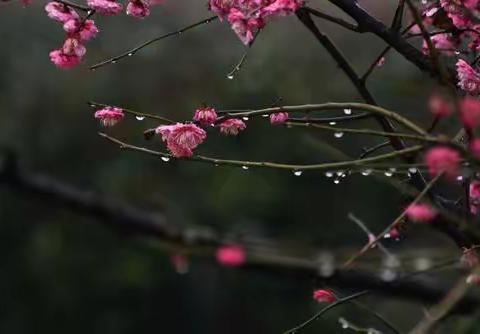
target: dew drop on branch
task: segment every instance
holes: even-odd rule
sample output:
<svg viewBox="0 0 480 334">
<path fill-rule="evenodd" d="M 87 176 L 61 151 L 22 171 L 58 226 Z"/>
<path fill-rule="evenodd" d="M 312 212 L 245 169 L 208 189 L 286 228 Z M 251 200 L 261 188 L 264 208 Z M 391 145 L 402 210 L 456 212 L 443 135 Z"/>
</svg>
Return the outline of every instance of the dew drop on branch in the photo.
<svg viewBox="0 0 480 334">
<path fill-rule="evenodd" d="M 297 170 L 292 173 L 296 176 L 301 176 L 303 173 L 303 171 Z"/>
<path fill-rule="evenodd" d="M 166 156 L 162 156 L 161 159 L 161 160 L 165 162 L 169 162 L 170 160 L 170 158 Z"/>
<path fill-rule="evenodd" d="M 332 121 L 333 122 L 329 122 L 329 125 L 333 126 L 337 124 L 336 122 Z"/>
<path fill-rule="evenodd" d="M 366 169 L 364 170 L 360 173 L 364 176 L 369 176 L 372 172 L 372 170 L 370 169 Z"/>
<path fill-rule="evenodd" d="M 335 132 L 334 135 L 335 138 L 339 139 L 343 137 L 344 135 L 344 133 L 342 132 Z"/>
<path fill-rule="evenodd" d="M 242 117 L 242 118 L 244 121 L 248 121 L 249 119 L 249 117 L 245 116 L 246 117 Z"/>
<path fill-rule="evenodd" d="M 340 179 L 336 178 L 336 180 L 335 178 L 333 182 L 335 183 L 333 184 L 339 184 L 340 183 Z"/>
<path fill-rule="evenodd" d="M 352 109 L 344 109 L 344 114 L 349 115 L 353 114 L 352 113 Z"/>
<path fill-rule="evenodd" d="M 136 116 L 135 118 L 139 121 L 143 121 L 145 118 L 145 116 Z"/>
<path fill-rule="evenodd" d="M 227 77 L 227 79 L 232 80 L 234 79 L 234 75 L 232 74 L 228 74 Z"/>
<path fill-rule="evenodd" d="M 247 170 L 250 168 L 248 166 L 244 165 L 242 167 L 243 170 Z"/>
<path fill-rule="evenodd" d="M 329 178 L 333 177 L 334 173 L 333 175 L 333 172 L 329 171 L 328 170 L 325 174 L 326 177 Z"/>
</svg>

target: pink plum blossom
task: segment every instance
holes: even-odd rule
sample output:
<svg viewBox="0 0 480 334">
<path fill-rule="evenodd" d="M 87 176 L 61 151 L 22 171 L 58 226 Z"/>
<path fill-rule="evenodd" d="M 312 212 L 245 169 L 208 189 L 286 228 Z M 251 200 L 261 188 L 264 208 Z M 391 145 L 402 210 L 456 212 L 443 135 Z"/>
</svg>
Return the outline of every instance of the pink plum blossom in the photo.
<svg viewBox="0 0 480 334">
<path fill-rule="evenodd" d="M 476 138 L 477 139 L 472 140 L 470 144 L 470 151 L 473 156 L 478 159 L 480 159 L 480 139 Z"/>
<path fill-rule="evenodd" d="M 106 16 L 111 16 L 119 14 L 123 9 L 123 5 L 119 3 L 114 0 L 87 0 L 87 3 L 89 7 L 95 10 L 99 13 Z"/>
<path fill-rule="evenodd" d="M 473 215 L 477 215 L 480 211 L 480 182 L 479 180 L 475 180 L 470 183 L 469 190 L 469 201 L 470 211 Z"/>
<path fill-rule="evenodd" d="M 429 172 L 433 177 L 443 172 L 444 172 L 446 176 L 450 178 L 454 178 L 459 175 L 460 171 L 460 167 L 461 157 L 457 150 L 447 147 L 439 146 L 429 149 L 425 156 L 425 161 L 428 167 Z"/>
<path fill-rule="evenodd" d="M 275 113 L 270 115 L 270 123 L 273 125 L 279 125 L 284 123 L 288 120 L 289 116 L 290 115 L 286 112 L 278 112 L 280 113 Z"/>
<path fill-rule="evenodd" d="M 50 52 L 50 58 L 53 63 L 57 66 L 64 69 L 68 69 L 78 65 L 81 61 L 86 52 L 86 48 L 77 39 L 73 38 L 68 38 L 65 42 L 62 48 L 57 50 Z"/>
<path fill-rule="evenodd" d="M 406 216 L 411 220 L 417 222 L 427 223 L 432 221 L 435 218 L 437 214 L 435 210 L 433 208 L 426 204 L 411 204 L 406 210 Z"/>
<path fill-rule="evenodd" d="M 97 119 L 99 119 L 101 124 L 106 127 L 110 127 L 115 125 L 123 119 L 125 115 L 124 114 L 123 110 L 121 108 L 108 106 L 95 112 L 94 117 Z"/>
<path fill-rule="evenodd" d="M 178 158 L 185 157 L 191 157 L 193 154 L 193 150 L 205 140 L 207 136 L 205 131 L 194 124 L 189 124 L 178 123 L 173 125 L 163 125 L 156 128 L 156 133 L 161 135 L 164 142 L 166 142 L 168 150 L 172 153 L 172 155 Z"/>
<path fill-rule="evenodd" d="M 64 23 L 70 20 L 75 19 L 79 19 L 79 16 L 75 10 L 61 3 L 57 2 L 49 2 L 45 7 L 45 9 L 48 15 L 48 17 L 59 22 Z"/>
<path fill-rule="evenodd" d="M 460 106 L 460 111 L 462 120 L 466 128 L 473 129 L 479 125 L 480 125 L 480 100 L 472 97 L 466 97 L 461 101 Z"/>
<path fill-rule="evenodd" d="M 430 97 L 429 102 L 429 109 L 430 111 L 434 116 L 442 118 L 448 116 L 453 112 L 451 104 L 448 102 L 441 96 L 437 94 L 435 94 Z"/>
<path fill-rule="evenodd" d="M 205 126 L 211 125 L 215 123 L 218 117 L 217 113 L 213 107 L 206 107 L 202 108 L 196 109 L 193 119 L 201 124 Z"/>
<path fill-rule="evenodd" d="M 144 18 L 150 15 L 150 4 L 148 1 L 142 0 L 130 0 L 127 6 L 126 13 L 131 16 L 138 18 Z"/>
<path fill-rule="evenodd" d="M 323 289 L 318 289 L 313 292 L 313 297 L 317 302 L 322 303 L 333 303 L 337 301 L 338 299 L 334 293 L 332 291 Z"/>
<path fill-rule="evenodd" d="M 226 135 L 238 135 L 239 132 L 244 130 L 246 129 L 246 125 L 242 120 L 238 119 L 228 119 L 220 123 L 220 132 Z"/>
<path fill-rule="evenodd" d="M 216 256 L 217 262 L 224 266 L 235 267 L 241 266 L 245 264 L 246 260 L 246 255 L 244 250 L 242 246 L 236 245 L 227 245 L 221 247 L 217 249 Z"/>
<path fill-rule="evenodd" d="M 97 35 L 99 31 L 95 24 L 93 20 L 88 20 L 84 21 L 80 19 L 71 19 L 65 23 L 63 27 L 66 32 L 70 34 L 74 34 L 78 36 L 81 41 L 87 41 L 93 38 Z"/>
<path fill-rule="evenodd" d="M 476 94 L 480 92 L 480 76 L 478 72 L 473 68 L 465 61 L 463 59 L 459 59 L 457 63 L 456 63 L 458 79 L 459 79 L 458 86 L 465 91 L 472 94 Z"/>
</svg>

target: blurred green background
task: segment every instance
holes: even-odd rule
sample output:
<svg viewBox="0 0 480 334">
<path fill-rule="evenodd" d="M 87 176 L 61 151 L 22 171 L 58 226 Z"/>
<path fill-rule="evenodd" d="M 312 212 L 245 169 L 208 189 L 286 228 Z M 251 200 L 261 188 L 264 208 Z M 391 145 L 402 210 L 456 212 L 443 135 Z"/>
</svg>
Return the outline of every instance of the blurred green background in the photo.
<svg viewBox="0 0 480 334">
<path fill-rule="evenodd" d="M 358 249 L 366 242 L 366 235 L 346 217 L 352 211 L 377 232 L 387 225 L 405 203 L 395 189 L 373 178 L 354 174 L 336 185 L 320 172 L 304 173 L 300 178 L 283 171 L 226 168 L 187 162 L 164 162 L 153 157 L 120 150 L 96 135 L 101 130 L 86 102 L 92 100 L 182 120 L 190 118 L 203 101 L 220 109 L 268 107 L 280 96 L 285 104 L 362 101 L 343 74 L 294 16 L 275 20 L 260 34 L 243 69 L 230 81 L 225 77 L 242 55 L 244 47 L 227 25 L 216 22 L 154 45 L 121 62 L 92 72 L 86 67 L 146 40 L 210 16 L 204 0 L 167 1 L 165 5 L 154 7 L 150 18 L 140 21 L 124 15 L 112 18 L 100 17 L 95 20 L 102 32 L 89 45 L 84 65 L 70 71 L 59 70 L 49 62 L 48 52 L 63 45 L 64 33 L 59 24 L 47 18 L 43 9 L 46 2 L 36 0 L 28 9 L 15 2 L 0 5 L 0 145 L 15 151 L 24 170 L 45 174 L 84 189 L 89 189 L 147 210 L 163 212 L 172 225 L 206 225 L 236 237 L 247 235 L 269 242 L 282 242 L 292 248 L 313 247 L 338 251 Z M 0 188 L 0 333 L 279 333 L 307 318 L 321 307 L 311 300 L 313 282 L 220 268 L 211 259 L 191 258 L 189 274 L 176 274 L 167 255 L 153 243 L 116 234 L 93 218 L 79 216 L 50 203 L 23 196 L 7 188 Z M 237 137 L 222 137 L 213 131 L 198 151 L 206 155 L 236 159 L 308 163 L 335 160 L 325 142 L 356 158 L 362 148 L 382 141 L 378 138 L 350 136 L 335 140 L 331 132 L 271 127 L 265 119 L 250 120 L 247 131 Z M 422 125 L 432 121 L 425 109 L 427 97 L 435 83 L 393 52 L 384 66 L 374 73 L 368 85 L 380 104 L 409 116 Z M 384 47 L 374 36 L 352 34 L 323 21 L 318 23 L 347 55 L 358 72 L 363 72 Z M 422 316 L 421 306 L 370 296 L 366 301 L 372 303 L 403 330 L 409 329 Z M 306 333 L 335 333 L 343 331 L 337 321 L 339 315 L 365 326 L 377 326 L 373 320 L 351 306 L 336 310 Z M 107 132 L 128 142 L 145 145 L 141 131 L 157 124 L 130 118 Z M 391 20 L 396 1 L 361 1 L 381 19 Z M 390 245 L 398 250 L 416 246 L 414 238 Z M 314 0 L 309 5 L 341 15 L 322 1 Z M 147 145 L 164 149 L 159 139 Z M 364 121 L 357 126 L 377 126 L 373 121 Z"/>
</svg>

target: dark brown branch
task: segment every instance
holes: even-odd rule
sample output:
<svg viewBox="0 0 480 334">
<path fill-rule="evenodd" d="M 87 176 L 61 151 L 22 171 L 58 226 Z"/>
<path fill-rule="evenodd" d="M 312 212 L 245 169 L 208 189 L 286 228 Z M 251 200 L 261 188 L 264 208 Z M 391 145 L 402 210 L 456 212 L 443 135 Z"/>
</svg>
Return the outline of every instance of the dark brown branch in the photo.
<svg viewBox="0 0 480 334">
<path fill-rule="evenodd" d="M 46 201 L 56 209 L 60 206 L 82 215 L 87 215 L 97 219 L 102 223 L 120 232 L 128 232 L 128 235 L 149 237 L 170 244 L 188 248 L 203 247 L 211 251 L 201 254 L 212 254 L 217 247 L 229 241 L 219 233 L 206 227 L 186 227 L 174 226 L 167 223 L 163 214 L 146 211 L 99 195 L 89 191 L 85 191 L 47 176 L 21 172 L 16 163 L 14 156 L 10 155 L 0 167 L 0 184 L 22 195 Z M 351 270 L 338 270 L 332 275 L 328 277 L 321 277 L 318 273 L 318 262 L 312 258 L 303 258 L 280 255 L 285 252 L 277 250 L 259 251 L 266 248 L 248 247 L 249 243 L 246 238 L 243 243 L 247 246 L 248 262 L 244 269 L 264 272 L 268 274 L 290 276 L 307 280 L 316 277 L 325 284 L 348 289 L 367 289 L 381 294 L 394 296 L 403 299 L 408 299 L 426 303 L 434 303 L 440 300 L 448 291 L 446 287 L 434 281 L 422 281 L 408 277 L 402 278 L 395 282 L 385 282 L 376 275 L 371 273 Z M 469 312 L 480 305 L 480 297 L 473 295 L 466 295 L 456 307 L 456 312 Z"/>
</svg>

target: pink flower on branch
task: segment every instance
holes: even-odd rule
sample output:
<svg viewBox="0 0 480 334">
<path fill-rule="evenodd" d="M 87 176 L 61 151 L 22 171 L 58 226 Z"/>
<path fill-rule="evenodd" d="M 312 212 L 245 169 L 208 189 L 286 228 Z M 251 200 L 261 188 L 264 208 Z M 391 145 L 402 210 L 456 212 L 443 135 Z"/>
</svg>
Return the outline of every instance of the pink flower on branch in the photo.
<svg viewBox="0 0 480 334">
<path fill-rule="evenodd" d="M 332 291 L 323 289 L 318 289 L 313 292 L 313 297 L 317 302 L 322 303 L 333 303 L 337 301 L 338 299 L 334 293 Z"/>
<path fill-rule="evenodd" d="M 193 150 L 205 140 L 207 136 L 205 131 L 194 124 L 188 124 L 179 123 L 172 125 L 163 125 L 156 128 L 155 132 L 161 135 L 164 142 L 166 142 L 168 150 L 170 151 L 172 155 L 178 158 L 185 157 L 191 157 L 193 154 Z"/>
<path fill-rule="evenodd" d="M 432 114 L 437 117 L 442 118 L 449 116 L 453 111 L 452 108 L 451 104 L 448 102 L 440 95 L 435 94 L 430 97 L 429 104 L 429 109 Z"/>
<path fill-rule="evenodd" d="M 279 125 L 284 123 L 288 120 L 289 116 L 290 115 L 286 112 L 281 112 L 279 113 L 275 113 L 270 115 L 270 123 L 273 125 Z"/>
<path fill-rule="evenodd" d="M 125 115 L 124 114 L 123 110 L 120 108 L 108 106 L 95 112 L 94 117 L 97 119 L 99 119 L 101 124 L 106 127 L 110 127 L 115 125 L 123 119 Z"/>
<path fill-rule="evenodd" d="M 461 101 L 460 106 L 460 112 L 462 120 L 466 128 L 471 130 L 480 125 L 480 100 L 472 97 L 466 97 Z"/>
<path fill-rule="evenodd" d="M 114 0 L 87 0 L 87 3 L 89 7 L 95 10 L 99 13 L 106 16 L 111 16 L 119 14 L 123 9 L 123 5 L 119 3 Z"/>
<path fill-rule="evenodd" d="M 79 39 L 72 38 L 68 38 L 65 42 L 62 48 L 54 51 L 50 52 L 50 58 L 53 63 L 57 66 L 64 69 L 68 69 L 74 67 L 80 63 L 82 59 L 86 52 L 86 47 L 77 40 Z"/>
<path fill-rule="evenodd" d="M 480 211 L 480 181 L 476 180 L 475 180 L 470 183 L 469 190 L 469 203 L 470 211 L 473 215 L 477 215 Z"/>
<path fill-rule="evenodd" d="M 478 94 L 480 91 L 480 77 L 479 73 L 466 62 L 462 59 L 459 59 L 456 65 L 457 69 L 458 80 L 459 78 L 458 86 L 465 91 L 472 94 Z"/>
<path fill-rule="evenodd" d="M 126 11 L 127 15 L 129 15 L 138 18 L 144 18 L 150 15 L 150 4 L 148 1 L 142 0 L 132 0 L 128 3 Z"/>
<path fill-rule="evenodd" d="M 452 179 L 456 177 L 460 174 L 460 169 L 461 157 L 457 150 L 447 147 L 440 146 L 432 148 L 426 153 L 425 157 L 425 161 L 428 167 L 429 173 L 434 177 L 443 172 L 444 172 L 447 177 Z"/>
<path fill-rule="evenodd" d="M 84 21 L 80 19 L 72 19 L 64 23 L 64 29 L 67 33 L 72 34 L 79 37 L 79 39 L 83 41 L 87 41 L 93 38 L 97 35 L 99 31 L 95 24 L 93 20 L 86 20 Z"/>
<path fill-rule="evenodd" d="M 205 126 L 207 126 L 211 125 L 215 123 L 218 117 L 217 113 L 213 107 L 206 107 L 202 108 L 196 109 L 193 119 L 201 124 Z"/>
<path fill-rule="evenodd" d="M 239 132 L 244 130 L 246 129 L 246 125 L 242 120 L 238 119 L 228 119 L 219 124 L 220 130 L 220 132 L 226 135 L 238 135 Z"/>
<path fill-rule="evenodd" d="M 241 266 L 245 264 L 246 260 L 246 255 L 244 250 L 242 246 L 236 245 L 226 245 L 228 246 L 223 246 L 218 249 L 216 253 L 216 258 L 219 263 L 224 266 L 235 267 Z"/>
<path fill-rule="evenodd" d="M 426 204 L 411 204 L 406 210 L 406 216 L 411 220 L 417 222 L 428 223 L 435 219 L 435 218 L 437 214 L 435 210 L 433 208 Z"/>
<path fill-rule="evenodd" d="M 61 3 L 57 2 L 49 2 L 45 7 L 48 17 L 56 21 L 63 23 L 73 19 L 79 19 L 79 16 L 75 10 Z"/>
</svg>

